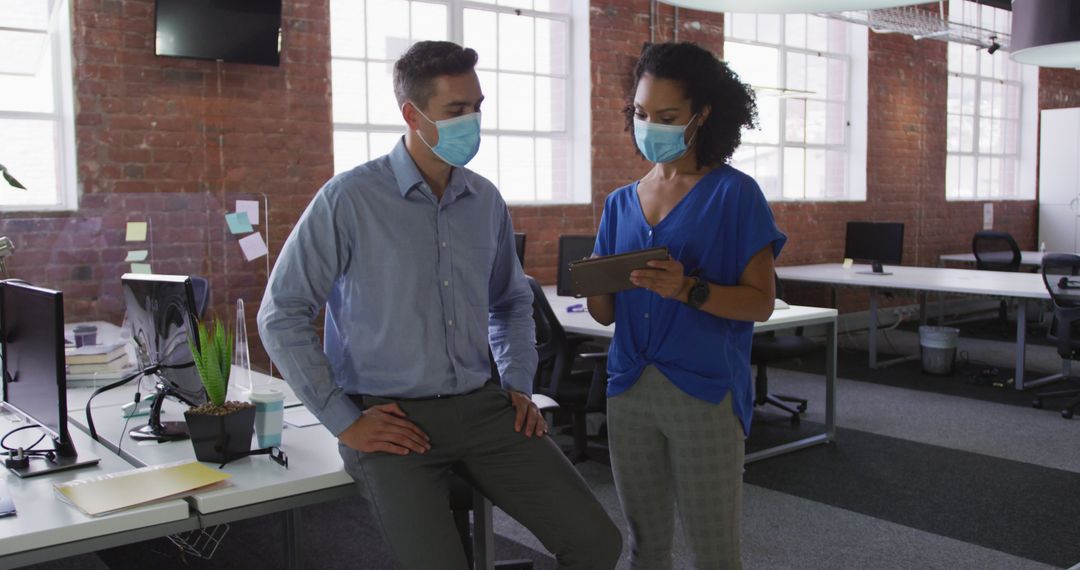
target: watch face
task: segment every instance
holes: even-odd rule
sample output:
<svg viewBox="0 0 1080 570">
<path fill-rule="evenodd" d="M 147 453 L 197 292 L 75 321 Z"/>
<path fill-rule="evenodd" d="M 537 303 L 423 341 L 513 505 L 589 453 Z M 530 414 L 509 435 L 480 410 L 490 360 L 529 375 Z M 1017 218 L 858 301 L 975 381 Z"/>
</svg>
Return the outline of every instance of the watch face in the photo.
<svg viewBox="0 0 1080 570">
<path fill-rule="evenodd" d="M 707 283 L 701 280 L 699 280 L 690 290 L 688 296 L 689 304 L 696 308 L 704 304 L 709 295 L 709 288 Z"/>
</svg>

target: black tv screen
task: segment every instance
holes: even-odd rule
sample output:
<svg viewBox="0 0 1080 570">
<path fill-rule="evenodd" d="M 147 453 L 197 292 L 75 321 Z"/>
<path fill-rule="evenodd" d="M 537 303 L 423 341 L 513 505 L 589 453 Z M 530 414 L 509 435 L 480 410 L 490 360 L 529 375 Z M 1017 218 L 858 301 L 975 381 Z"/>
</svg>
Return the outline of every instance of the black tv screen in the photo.
<svg viewBox="0 0 1080 570">
<path fill-rule="evenodd" d="M 161 56 L 214 60 L 277 66 L 280 60 L 281 0 L 156 0 L 156 55 Z"/>
</svg>

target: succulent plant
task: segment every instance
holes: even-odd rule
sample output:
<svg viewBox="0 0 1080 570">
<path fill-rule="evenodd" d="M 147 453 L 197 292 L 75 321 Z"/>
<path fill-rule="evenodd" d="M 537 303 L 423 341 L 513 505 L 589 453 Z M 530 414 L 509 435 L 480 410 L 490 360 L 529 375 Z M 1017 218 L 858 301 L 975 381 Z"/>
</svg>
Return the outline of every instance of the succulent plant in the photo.
<svg viewBox="0 0 1080 570">
<path fill-rule="evenodd" d="M 227 334 L 222 321 L 218 320 L 213 326 L 212 332 L 204 323 L 197 324 L 197 330 L 199 346 L 190 338 L 188 340 L 195 364 L 208 396 L 210 402 L 216 406 L 224 406 L 232 364 L 233 338 L 231 333 Z"/>
</svg>

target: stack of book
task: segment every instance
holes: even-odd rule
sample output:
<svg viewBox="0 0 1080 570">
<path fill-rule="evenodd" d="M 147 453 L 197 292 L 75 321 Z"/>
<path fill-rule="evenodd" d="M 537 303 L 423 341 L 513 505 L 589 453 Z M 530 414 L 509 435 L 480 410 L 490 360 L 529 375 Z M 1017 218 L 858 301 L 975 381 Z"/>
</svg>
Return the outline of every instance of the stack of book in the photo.
<svg viewBox="0 0 1080 570">
<path fill-rule="evenodd" d="M 126 345 L 122 343 L 87 345 L 77 348 L 71 347 L 65 348 L 65 356 L 68 380 L 75 380 L 113 376 L 118 377 L 132 368 Z"/>
</svg>

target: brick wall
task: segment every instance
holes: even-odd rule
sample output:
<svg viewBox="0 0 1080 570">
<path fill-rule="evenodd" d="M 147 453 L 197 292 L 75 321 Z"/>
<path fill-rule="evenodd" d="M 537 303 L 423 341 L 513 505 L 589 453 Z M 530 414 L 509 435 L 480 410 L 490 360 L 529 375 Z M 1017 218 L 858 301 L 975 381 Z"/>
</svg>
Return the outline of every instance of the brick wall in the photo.
<svg viewBox="0 0 1080 570">
<path fill-rule="evenodd" d="M 20 248 L 11 265 L 14 273 L 66 291 L 71 318 L 119 318 L 115 275 L 124 270 L 122 225 L 131 219 L 150 218 L 154 270 L 208 275 L 214 294 L 214 312 L 230 312 L 236 297 L 248 302 L 248 332 L 254 332 L 254 316 L 266 277 L 265 259 L 251 264 L 240 259 L 234 238 L 226 234 L 220 217 L 237 197 L 265 195 L 268 199 L 271 260 L 310 198 L 333 171 L 330 104 L 328 0 L 285 0 L 282 65 L 267 67 L 154 57 L 153 0 L 73 0 L 78 176 L 83 194 L 81 211 L 71 215 L 17 215 L 0 219 L 0 235 L 13 234 Z M 867 203 L 774 203 L 778 224 L 792 237 L 780 264 L 834 261 L 842 256 L 844 222 L 850 219 L 899 220 L 907 223 L 905 262 L 932 266 L 940 252 L 968 250 L 972 233 L 981 227 L 982 203 L 944 202 L 946 52 L 944 43 L 871 33 Z M 629 90 L 633 63 L 650 34 L 649 0 L 591 0 L 590 9 L 592 104 L 592 205 L 512 208 L 516 228 L 529 234 L 526 270 L 544 282 L 553 282 L 558 234 L 595 232 L 605 196 L 643 174 L 649 166 L 636 155 L 621 113 Z M 677 27 L 674 8 L 659 3 L 655 21 L 656 40 L 694 40 L 722 54 L 722 15 L 679 10 Z M 1023 248 L 1034 248 L 1037 222 L 1034 202 L 995 202 L 995 227 L 1014 233 Z M 1080 106 L 1080 72 L 1042 70 L 1039 107 Z M 827 302 L 820 292 L 794 290 L 793 301 Z M 863 308 L 856 298 L 840 308 Z"/>
</svg>

